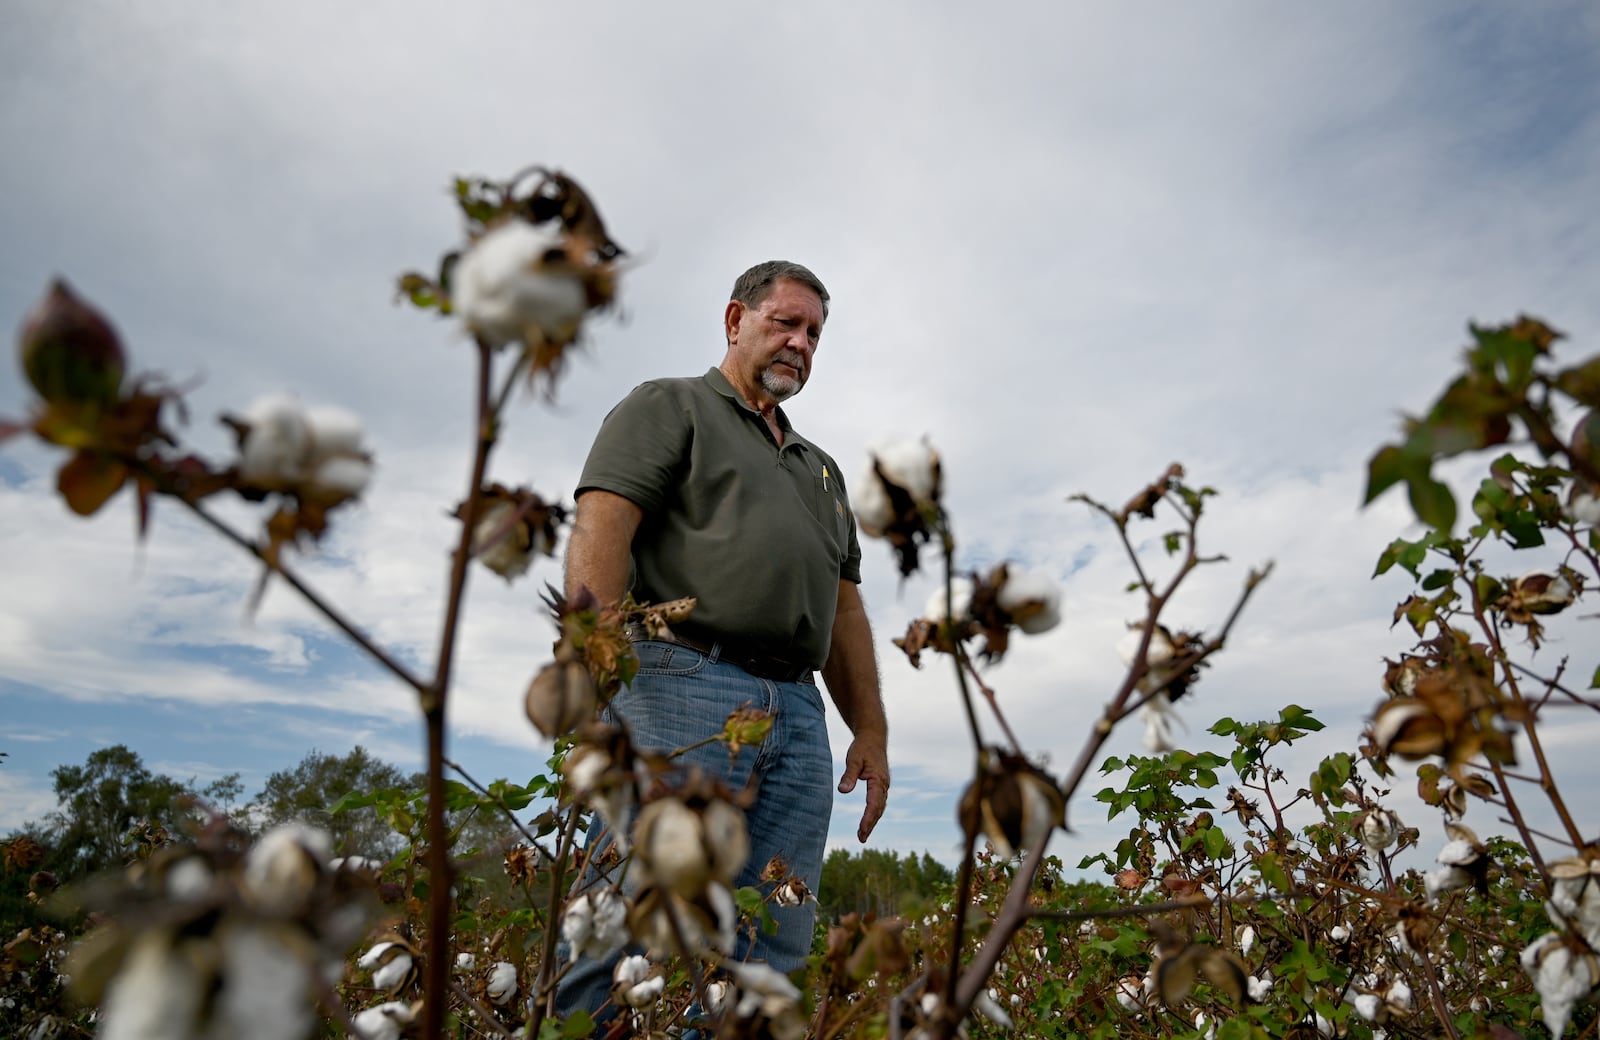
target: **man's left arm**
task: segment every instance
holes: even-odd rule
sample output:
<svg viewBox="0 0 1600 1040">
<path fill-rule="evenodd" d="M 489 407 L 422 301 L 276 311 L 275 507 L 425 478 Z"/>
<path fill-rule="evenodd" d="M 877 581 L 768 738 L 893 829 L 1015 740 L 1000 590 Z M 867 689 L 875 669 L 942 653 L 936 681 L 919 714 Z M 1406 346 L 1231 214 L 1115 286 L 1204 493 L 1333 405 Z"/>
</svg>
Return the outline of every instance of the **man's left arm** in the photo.
<svg viewBox="0 0 1600 1040">
<path fill-rule="evenodd" d="M 891 780 L 887 752 L 887 721 L 880 694 L 878 674 L 869 621 L 855 582 L 841 579 L 831 638 L 831 649 L 821 672 L 831 697 L 853 736 L 838 791 L 847 794 L 853 791 L 859 779 L 867 782 L 866 805 L 858 830 L 858 840 L 864 844 L 884 812 Z"/>
</svg>

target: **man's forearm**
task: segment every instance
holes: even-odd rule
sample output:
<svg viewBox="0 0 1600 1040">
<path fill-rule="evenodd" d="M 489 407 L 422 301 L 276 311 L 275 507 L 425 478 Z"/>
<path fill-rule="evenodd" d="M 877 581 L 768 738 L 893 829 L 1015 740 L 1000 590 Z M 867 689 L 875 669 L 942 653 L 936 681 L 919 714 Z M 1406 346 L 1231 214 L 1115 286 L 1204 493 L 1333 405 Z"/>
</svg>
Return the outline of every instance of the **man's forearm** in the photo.
<svg viewBox="0 0 1600 1040">
<path fill-rule="evenodd" d="M 625 497 L 601 490 L 590 490 L 579 496 L 575 520 L 568 542 L 565 587 L 567 596 L 571 597 L 586 586 L 602 604 L 614 604 L 621 600 L 628 584 L 632 541 L 643 515 L 639 507 Z"/>
<path fill-rule="evenodd" d="M 875 735 L 887 741 L 887 722 L 881 696 L 871 632 L 865 609 L 853 584 L 841 583 L 840 600 L 832 632 L 832 642 L 828 659 L 822 670 L 824 681 L 841 717 L 854 735 Z"/>
</svg>

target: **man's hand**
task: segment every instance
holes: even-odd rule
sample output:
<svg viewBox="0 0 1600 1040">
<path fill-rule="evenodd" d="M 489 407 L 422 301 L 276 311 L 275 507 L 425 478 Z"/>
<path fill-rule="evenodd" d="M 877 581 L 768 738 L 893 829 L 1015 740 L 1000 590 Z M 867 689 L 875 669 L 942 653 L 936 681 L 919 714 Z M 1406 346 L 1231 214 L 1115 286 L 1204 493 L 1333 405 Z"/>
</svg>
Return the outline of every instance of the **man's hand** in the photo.
<svg viewBox="0 0 1600 1040">
<path fill-rule="evenodd" d="M 865 844 L 885 810 L 890 784 L 890 775 L 886 743 L 882 736 L 867 735 L 855 737 L 846 755 L 845 771 L 838 786 L 839 793 L 852 793 L 859 779 L 867 781 L 866 804 L 858 830 L 858 840 Z"/>
</svg>

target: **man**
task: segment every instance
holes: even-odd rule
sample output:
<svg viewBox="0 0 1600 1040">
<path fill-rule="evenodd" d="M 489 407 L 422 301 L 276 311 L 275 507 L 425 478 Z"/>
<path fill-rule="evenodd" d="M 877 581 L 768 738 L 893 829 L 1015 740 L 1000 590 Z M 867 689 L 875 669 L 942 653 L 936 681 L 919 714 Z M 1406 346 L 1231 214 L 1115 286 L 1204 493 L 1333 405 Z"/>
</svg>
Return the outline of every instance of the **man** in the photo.
<svg viewBox="0 0 1600 1040">
<path fill-rule="evenodd" d="M 758 793 L 747 815 L 752 852 L 738 885 L 756 885 L 767 862 L 777 854 L 816 892 L 832 805 L 832 759 L 814 673 L 819 668 L 832 699 L 853 736 L 837 791 L 848 794 L 865 781 L 866 804 L 857 833 L 863 844 L 883 813 L 890 781 L 887 732 L 868 620 L 858 591 L 860 551 L 839 468 L 832 458 L 794 431 L 779 405 L 807 384 L 827 314 L 829 295 L 815 275 L 799 264 L 769 260 L 740 275 L 724 312 L 725 357 L 702 377 L 644 382 L 611 412 L 596 439 L 578 487 L 576 517 L 568 548 L 566 585 L 569 596 L 585 586 L 603 602 L 616 602 L 630 589 L 640 601 L 659 602 L 695 595 L 699 605 L 668 641 L 636 641 L 641 666 L 637 679 L 614 699 L 609 710 L 627 721 L 639 747 L 673 750 L 719 732 L 728 713 L 745 705 L 766 709 L 776 716 L 768 741 L 733 760 L 715 743 L 679 759 L 720 775 L 737 790 L 751 784 Z M 758 936 L 750 955 L 787 974 L 803 965 L 811 944 L 816 906 L 776 907 L 777 934 Z M 564 978 L 558 1002 L 564 1010 L 596 1006 L 604 1000 L 610 969 L 581 962 Z"/>
</svg>

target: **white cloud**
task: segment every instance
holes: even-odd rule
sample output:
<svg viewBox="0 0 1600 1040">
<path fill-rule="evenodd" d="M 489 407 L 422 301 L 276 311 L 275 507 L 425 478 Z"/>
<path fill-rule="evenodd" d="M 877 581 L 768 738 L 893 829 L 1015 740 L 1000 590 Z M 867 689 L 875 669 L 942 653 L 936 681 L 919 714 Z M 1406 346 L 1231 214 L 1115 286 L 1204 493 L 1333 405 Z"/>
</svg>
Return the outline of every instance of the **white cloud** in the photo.
<svg viewBox="0 0 1600 1040">
<path fill-rule="evenodd" d="M 965 566 L 1021 557 L 1064 580 L 1063 625 L 988 673 L 1011 722 L 1064 770 L 1122 674 L 1112 646 L 1140 607 L 1113 532 L 1067 495 L 1085 490 L 1116 506 L 1176 459 L 1223 494 L 1209 504 L 1203 545 L 1232 559 L 1202 570 L 1170 609 L 1174 623 L 1216 629 L 1251 565 L 1278 562 L 1183 712 L 1198 739 L 1214 716 L 1264 717 L 1291 700 L 1314 708 L 1345 747 L 1376 699 L 1381 658 L 1405 645 L 1386 619 L 1405 582 L 1367 579 L 1380 548 L 1407 524 L 1396 495 L 1358 513 L 1365 456 L 1445 382 L 1467 321 L 1538 310 L 1586 346 L 1600 341 L 1599 254 L 1583 220 L 1600 188 L 1600 126 L 1591 71 L 1529 47 L 1547 36 L 1594 42 L 1593 14 L 1451 16 L 1373 3 L 1348 12 L 1017 7 L 1001 18 L 955 4 L 810 13 L 705 3 L 696 17 L 646 4 L 531 12 L 503 3 L 439 15 L 407 3 L 367 15 L 290 2 L 269 22 L 229 9 L 153 2 L 84 14 L 68 7 L 30 7 L 0 45 L 0 137 L 25 144 L 0 171 L 0 211 L 11 247 L 0 261 L 0 311 L 18 316 L 58 269 L 115 317 L 138 367 L 203 378 L 190 395 L 195 445 L 225 459 L 231 442 L 213 416 L 285 387 L 362 413 L 379 456 L 373 492 L 295 565 L 412 669 L 430 669 L 471 429 L 469 351 L 451 325 L 390 305 L 392 278 L 460 242 L 446 187 L 457 170 L 505 174 L 532 160 L 558 162 L 591 188 L 615 235 L 635 252 L 617 317 L 596 325 L 552 404 L 519 403 L 504 431 L 493 475 L 565 498 L 600 415 L 642 378 L 699 372 L 718 359 L 720 302 L 741 266 L 773 254 L 811 263 L 835 292 L 815 381 L 789 412 L 848 467 L 881 434 L 930 434 L 941 451 Z M 0 488 L 0 544 L 8 594 L 0 613 L 0 675 L 59 695 L 65 714 L 86 703 L 294 706 L 294 737 L 339 748 L 368 737 L 415 761 L 392 727 L 415 712 L 409 692 L 332 648 L 325 625 L 275 582 L 253 621 L 244 617 L 255 569 L 171 503 L 158 503 L 154 533 L 135 548 L 125 501 L 82 523 L 53 501 L 49 456 L 6 446 L 28 479 Z M 886 834 L 954 833 L 930 791 L 954 798 L 972 753 L 946 661 L 912 672 L 887 642 L 922 605 L 932 579 L 897 580 L 883 546 L 867 543 L 866 596 L 877 630 L 898 773 Z M 554 637 L 536 592 L 560 567 L 548 561 L 516 587 L 474 573 L 451 711 L 457 733 L 541 755 L 520 697 Z M 841 830 L 854 831 L 858 797 L 840 799 Z M 0 414 L 19 412 L 23 394 L 0 385 Z M 260 516 L 231 506 L 219 511 L 252 532 Z M 55 717 L 27 720 L 27 733 L 59 732 Z M 1137 747 L 1135 724 L 1104 752 Z"/>
</svg>

